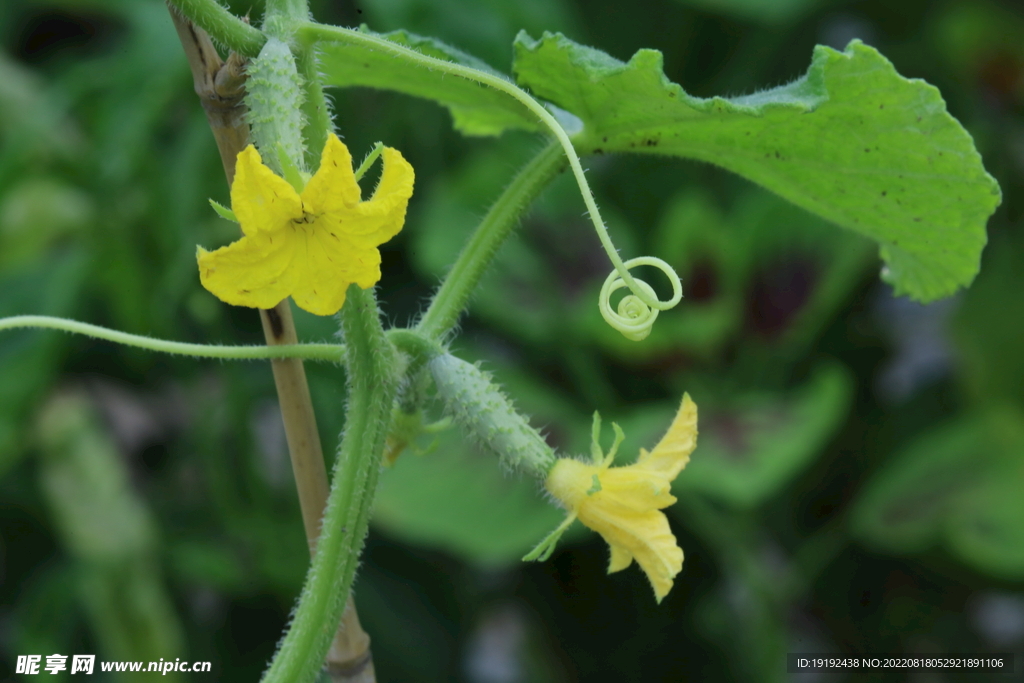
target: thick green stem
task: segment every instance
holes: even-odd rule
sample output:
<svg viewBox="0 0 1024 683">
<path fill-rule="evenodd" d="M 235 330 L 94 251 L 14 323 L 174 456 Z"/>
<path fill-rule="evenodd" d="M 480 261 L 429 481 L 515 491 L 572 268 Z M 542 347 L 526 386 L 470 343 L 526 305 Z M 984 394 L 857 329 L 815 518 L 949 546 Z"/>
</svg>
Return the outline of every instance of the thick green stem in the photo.
<svg viewBox="0 0 1024 683">
<path fill-rule="evenodd" d="M 249 360 L 291 358 L 319 361 L 342 362 L 345 352 L 344 346 L 329 344 L 292 344 L 276 346 L 224 346 L 175 342 L 126 333 L 86 323 L 56 317 L 28 315 L 0 318 L 0 330 L 23 328 L 37 328 L 54 329 L 157 352 L 195 357 L 237 360 Z"/>
<path fill-rule="evenodd" d="M 516 224 L 521 214 L 566 163 L 559 143 L 552 142 L 523 168 L 490 209 L 459 256 L 417 327 L 418 331 L 429 338 L 439 339 L 453 327 L 487 267 Z"/>
<path fill-rule="evenodd" d="M 208 33 L 218 43 L 246 57 L 253 57 L 258 54 L 266 40 L 266 36 L 259 30 L 238 18 L 214 0 L 169 0 L 170 4 L 188 19 Z"/>
<path fill-rule="evenodd" d="M 332 486 L 315 555 L 291 626 L 264 679 L 265 683 L 306 683 L 315 679 L 323 663 L 351 588 L 367 527 L 395 393 L 396 381 L 393 375 L 394 353 L 384 334 L 373 293 L 352 285 L 341 313 L 348 358 L 348 399 L 345 430 L 332 476 Z"/>
</svg>

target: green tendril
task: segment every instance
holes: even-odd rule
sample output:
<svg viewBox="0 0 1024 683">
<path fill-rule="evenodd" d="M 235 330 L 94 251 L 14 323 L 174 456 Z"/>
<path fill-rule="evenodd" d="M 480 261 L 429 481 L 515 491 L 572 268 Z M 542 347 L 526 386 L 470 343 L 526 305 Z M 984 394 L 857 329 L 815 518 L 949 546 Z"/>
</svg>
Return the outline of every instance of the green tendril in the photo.
<svg viewBox="0 0 1024 683">
<path fill-rule="evenodd" d="M 617 269 L 610 273 L 603 284 L 599 297 L 599 306 L 601 314 L 608 324 L 632 341 L 641 341 L 649 335 L 659 312 L 675 306 L 682 299 L 682 286 L 678 276 L 672 267 L 663 260 L 656 257 L 637 257 L 622 264 L 625 271 L 643 265 L 656 267 L 668 277 L 672 285 L 673 295 L 667 302 L 659 301 L 652 287 L 643 280 L 636 278 L 632 278 L 637 290 L 630 286 L 631 293 L 623 297 L 614 311 L 610 299 L 616 291 L 630 285 Z M 646 299 L 636 293 L 638 289 L 646 295 Z"/>
<path fill-rule="evenodd" d="M 350 29 L 306 23 L 296 31 L 303 39 L 356 44 L 382 51 L 410 62 L 485 85 L 513 97 L 533 113 L 550 130 L 564 150 L 592 222 L 604 249 L 615 269 L 605 287 L 610 293 L 621 287 L 629 288 L 631 294 L 624 309 L 620 303 L 619 312 L 613 312 L 606 297 L 602 295 L 599 305 L 603 316 L 608 323 L 631 340 L 640 341 L 648 335 L 658 312 L 674 307 L 682 299 L 682 287 L 678 275 L 668 263 L 654 257 L 639 257 L 623 263 L 609 235 L 575 149 L 567 133 L 554 116 L 539 102 L 509 80 L 480 70 L 428 56 L 380 37 Z M 650 286 L 630 274 L 629 269 L 637 265 L 652 265 L 660 269 L 669 277 L 674 295 L 666 301 L 660 300 Z"/>
<path fill-rule="evenodd" d="M 265 360 L 283 358 L 296 358 L 313 361 L 344 362 L 345 346 L 330 344 L 302 344 L 271 346 L 225 346 L 185 343 L 158 339 L 126 333 L 72 320 L 47 316 L 26 315 L 0 318 L 0 331 L 22 328 L 52 329 L 104 340 L 123 345 L 167 354 L 230 360 Z"/>
</svg>

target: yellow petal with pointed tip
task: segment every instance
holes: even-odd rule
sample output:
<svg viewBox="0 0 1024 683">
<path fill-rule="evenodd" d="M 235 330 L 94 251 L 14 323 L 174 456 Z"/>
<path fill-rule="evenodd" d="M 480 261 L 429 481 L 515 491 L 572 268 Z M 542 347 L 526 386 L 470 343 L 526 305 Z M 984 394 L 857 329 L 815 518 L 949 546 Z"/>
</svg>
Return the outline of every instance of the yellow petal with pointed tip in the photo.
<svg viewBox="0 0 1024 683">
<path fill-rule="evenodd" d="M 663 513 L 654 510 L 643 513 L 633 512 L 625 514 L 607 507 L 589 506 L 586 511 L 581 510 L 579 518 L 584 524 L 598 532 L 611 547 L 626 550 L 638 563 L 652 585 L 656 599 L 660 602 L 673 586 L 674 578 L 682 569 L 683 553 L 669 527 L 667 519 Z"/>
<path fill-rule="evenodd" d="M 602 487 L 603 499 L 625 508 L 640 511 L 652 509 L 662 509 L 675 503 L 677 499 L 671 495 L 671 480 L 660 472 L 648 469 L 637 463 L 633 465 L 606 469 L 598 476 Z"/>
<path fill-rule="evenodd" d="M 321 224 L 309 228 L 302 226 L 296 256 L 296 270 L 299 274 L 293 287 L 292 296 L 299 307 L 317 315 L 329 315 L 338 311 L 344 303 L 348 286 L 354 282 L 364 289 L 373 286 L 380 278 L 380 255 L 375 246 L 367 246 L 355 240 L 350 236 Z"/>
<path fill-rule="evenodd" d="M 610 546 L 610 557 L 608 571 L 609 574 L 617 572 L 627 568 L 632 564 L 633 558 L 629 551 L 624 548 L 617 546 Z"/>
<path fill-rule="evenodd" d="M 638 463 L 644 467 L 662 472 L 672 481 L 689 461 L 689 457 L 696 447 L 697 435 L 697 407 L 688 394 L 684 394 L 681 406 L 667 432 L 651 452 L 642 450 Z"/>
<path fill-rule="evenodd" d="M 294 243 L 287 240 L 277 239 L 270 233 L 258 233 L 211 252 L 199 248 L 197 256 L 202 285 L 221 300 L 232 305 L 267 309 L 272 308 L 289 295 L 294 286 L 295 270 L 290 267 L 293 261 Z"/>
<path fill-rule="evenodd" d="M 412 167 L 397 150 L 385 147 L 382 152 L 383 169 L 380 181 L 371 199 L 354 206 L 351 214 L 345 217 L 345 228 L 350 234 L 359 236 L 376 245 L 387 241 L 399 232 L 403 224 L 409 199 L 412 195 L 414 176 Z"/>
<path fill-rule="evenodd" d="M 321 212 L 343 215 L 361 201 L 361 191 L 356 181 L 352 165 L 352 157 L 346 146 L 335 135 L 330 134 L 322 154 L 319 168 L 302 192 L 302 199 Z"/>
<path fill-rule="evenodd" d="M 414 181 L 414 173 L 412 167 L 399 151 L 392 148 L 385 147 L 382 152 L 382 164 L 383 168 L 380 180 L 371 199 L 360 207 L 366 214 L 368 218 L 373 215 L 378 215 L 384 218 L 379 227 L 374 228 L 372 232 L 362 233 L 382 243 L 395 236 L 403 223 L 408 201 L 412 194 Z M 361 232 L 370 226 L 368 222 L 352 230 Z"/>
<path fill-rule="evenodd" d="M 277 175 L 262 163 L 261 157 L 253 145 L 249 145 L 238 155 L 235 176 L 231 191 L 232 208 L 245 235 L 254 235 L 260 232 L 274 232 L 292 220 L 301 219 L 303 215 L 302 206 L 299 196 L 289 183 Z"/>
</svg>

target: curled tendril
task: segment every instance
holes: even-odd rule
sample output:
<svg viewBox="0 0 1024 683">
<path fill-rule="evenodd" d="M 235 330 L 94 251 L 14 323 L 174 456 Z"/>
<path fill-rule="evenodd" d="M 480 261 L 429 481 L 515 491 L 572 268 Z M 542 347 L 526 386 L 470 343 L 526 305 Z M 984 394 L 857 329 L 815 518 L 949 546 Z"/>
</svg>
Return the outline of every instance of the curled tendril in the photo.
<svg viewBox="0 0 1024 683">
<path fill-rule="evenodd" d="M 682 289 L 679 276 L 671 266 L 663 260 L 656 257 L 645 256 L 631 259 L 625 262 L 616 263 L 616 269 L 609 274 L 602 287 L 599 298 L 599 306 L 602 316 L 608 324 L 632 341 L 641 341 L 648 336 L 660 311 L 669 309 L 678 304 L 682 297 Z M 662 271 L 670 280 L 673 292 L 672 298 L 666 301 L 659 300 L 652 287 L 645 281 L 631 276 L 628 271 L 633 268 L 644 265 L 653 266 Z M 622 288 L 628 288 L 631 292 L 620 300 L 616 310 L 612 310 L 611 297 L 613 293 Z"/>
</svg>

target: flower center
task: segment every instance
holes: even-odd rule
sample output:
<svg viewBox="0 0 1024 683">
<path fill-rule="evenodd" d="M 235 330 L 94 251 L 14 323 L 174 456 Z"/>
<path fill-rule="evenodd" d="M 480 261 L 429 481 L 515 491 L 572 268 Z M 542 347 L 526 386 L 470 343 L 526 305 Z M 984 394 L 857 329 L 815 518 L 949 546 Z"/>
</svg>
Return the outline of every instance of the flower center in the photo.
<svg viewBox="0 0 1024 683">
<path fill-rule="evenodd" d="M 290 220 L 295 225 L 308 225 L 314 223 L 320 216 L 320 214 L 314 213 L 307 203 L 303 201 L 302 204 L 302 217 Z"/>
</svg>

